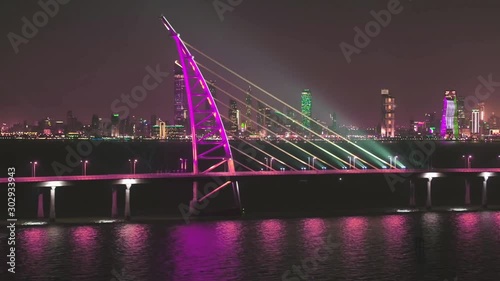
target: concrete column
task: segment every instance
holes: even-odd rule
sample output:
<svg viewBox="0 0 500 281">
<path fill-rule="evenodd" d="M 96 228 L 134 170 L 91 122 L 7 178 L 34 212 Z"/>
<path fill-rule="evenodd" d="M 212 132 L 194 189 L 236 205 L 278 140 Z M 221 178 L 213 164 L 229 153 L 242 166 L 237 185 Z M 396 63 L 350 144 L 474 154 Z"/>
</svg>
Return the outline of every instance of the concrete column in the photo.
<svg viewBox="0 0 500 281">
<path fill-rule="evenodd" d="M 55 194 L 56 188 L 57 187 L 53 186 L 51 188 L 50 206 L 50 221 L 53 222 L 54 222 L 56 218 L 55 205 Z"/>
<path fill-rule="evenodd" d="M 126 184 L 125 195 L 125 208 L 124 215 L 126 220 L 130 220 L 131 215 L 130 214 L 130 190 L 132 185 L 129 183 Z"/>
<path fill-rule="evenodd" d="M 410 207 L 414 207 L 416 206 L 415 193 L 415 185 L 413 181 L 413 180 L 410 179 L 409 183 L 410 185 L 410 204 L 409 202 Z"/>
<path fill-rule="evenodd" d="M 427 198 L 426 205 L 427 209 L 431 209 L 432 205 L 431 190 L 431 186 L 432 178 L 428 178 L 427 185 Z"/>
<path fill-rule="evenodd" d="M 43 192 L 41 188 L 39 188 L 38 201 L 38 206 L 37 215 L 38 219 L 44 219 L 44 197 Z"/>
<path fill-rule="evenodd" d="M 467 178 L 465 181 L 465 203 L 466 205 L 470 205 L 471 204 L 470 193 L 470 182 Z"/>
<path fill-rule="evenodd" d="M 198 206 L 198 183 L 199 182 L 195 181 L 193 183 L 193 197 L 190 203 L 189 213 L 191 214 L 195 214 L 199 213 L 199 212 L 196 207 Z"/>
<path fill-rule="evenodd" d="M 488 177 L 484 177 L 483 183 L 482 194 L 482 206 L 485 208 L 487 208 L 487 185 Z"/>
<path fill-rule="evenodd" d="M 118 214 L 117 205 L 117 190 L 116 186 L 112 186 L 112 207 L 111 214 L 112 218 L 117 218 Z"/>
</svg>

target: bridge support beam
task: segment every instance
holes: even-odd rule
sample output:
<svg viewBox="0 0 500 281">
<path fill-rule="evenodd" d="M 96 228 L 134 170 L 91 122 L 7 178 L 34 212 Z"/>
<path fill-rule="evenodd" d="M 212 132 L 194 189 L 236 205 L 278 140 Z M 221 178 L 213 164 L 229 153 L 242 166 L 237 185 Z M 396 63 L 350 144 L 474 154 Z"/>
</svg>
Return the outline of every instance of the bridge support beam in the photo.
<svg viewBox="0 0 500 281">
<path fill-rule="evenodd" d="M 482 196 L 482 206 L 483 208 L 487 208 L 487 184 L 488 178 L 489 177 L 485 176 L 483 181 Z"/>
<path fill-rule="evenodd" d="M 240 213 L 242 212 L 242 207 L 240 195 L 239 186 L 237 181 L 236 181 L 232 183 L 233 187 L 233 195 L 234 193 L 236 207 L 239 209 Z"/>
<path fill-rule="evenodd" d="M 131 183 L 127 183 L 126 185 L 125 194 L 125 208 L 124 212 L 125 220 L 130 220 L 131 216 L 130 211 L 130 190 L 132 185 Z"/>
<path fill-rule="evenodd" d="M 432 187 L 431 182 L 432 184 L 432 178 L 428 178 L 427 185 L 427 194 L 426 207 L 427 209 L 431 209 L 432 207 L 432 196 L 431 198 L 432 192 Z"/>
<path fill-rule="evenodd" d="M 411 179 L 409 180 L 410 188 L 410 201 L 409 203 L 410 207 L 414 207 L 416 206 L 415 191 L 415 184 L 413 180 Z"/>
<path fill-rule="evenodd" d="M 470 193 L 470 183 L 469 179 L 465 179 L 465 205 L 469 205 L 471 204 Z"/>
<path fill-rule="evenodd" d="M 195 181 L 193 183 L 193 196 L 189 206 L 189 213 L 192 215 L 196 215 L 200 212 L 197 210 L 198 202 L 198 183 L 199 182 Z"/>
<path fill-rule="evenodd" d="M 38 198 L 37 215 L 38 219 L 44 219 L 44 197 L 43 190 L 40 188 L 39 187 L 38 194 Z"/>
<path fill-rule="evenodd" d="M 111 216 L 112 218 L 116 218 L 118 217 L 117 200 L 117 190 L 116 186 L 112 186 L 112 199 Z"/>
<path fill-rule="evenodd" d="M 56 218 L 55 205 L 55 195 L 56 187 L 52 185 L 50 195 L 51 193 L 50 200 L 50 221 L 53 222 L 54 222 Z"/>
</svg>

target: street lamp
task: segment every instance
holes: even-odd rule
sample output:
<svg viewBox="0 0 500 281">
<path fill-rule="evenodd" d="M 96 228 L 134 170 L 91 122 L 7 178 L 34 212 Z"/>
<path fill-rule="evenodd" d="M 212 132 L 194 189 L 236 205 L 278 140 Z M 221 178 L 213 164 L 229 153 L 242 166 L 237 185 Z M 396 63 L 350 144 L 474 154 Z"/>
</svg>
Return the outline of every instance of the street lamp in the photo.
<svg viewBox="0 0 500 281">
<path fill-rule="evenodd" d="M 315 161 L 317 158 L 318 157 L 313 157 L 312 160 L 312 169 L 313 167 L 314 169 Z"/>
<path fill-rule="evenodd" d="M 273 157 L 270 158 L 270 162 L 269 167 L 270 165 L 270 170 L 272 170 L 272 163 L 274 159 Z"/>
<path fill-rule="evenodd" d="M 469 156 L 463 155 L 462 156 L 463 160 L 464 158 L 464 163 L 466 167 L 467 168 L 471 168 L 471 163 L 472 155 L 467 155 Z"/>
<path fill-rule="evenodd" d="M 264 157 L 265 162 L 266 170 L 269 170 L 268 159 L 267 157 Z"/>
<path fill-rule="evenodd" d="M 82 161 L 84 160 L 79 161 L 82 163 L 82 175 L 86 175 L 87 173 L 87 167 L 86 167 L 88 163 L 88 160 Z"/>
<path fill-rule="evenodd" d="M 390 160 L 389 168 L 390 167 L 391 169 L 392 163 L 392 156 L 388 156 Z"/>
<path fill-rule="evenodd" d="M 351 157 L 352 156 L 348 156 L 349 164 L 349 168 L 352 168 Z"/>
<path fill-rule="evenodd" d="M 397 160 L 398 156 L 394 156 L 394 168 L 397 169 Z"/>
<path fill-rule="evenodd" d="M 133 174 L 137 173 L 136 172 L 136 164 L 138 161 L 139 160 L 135 159 L 132 161 L 130 158 L 129 160 L 131 171 L 133 166 Z"/>
<path fill-rule="evenodd" d="M 353 157 L 353 168 L 356 168 L 356 158 L 358 157 L 354 156 Z"/>
<path fill-rule="evenodd" d="M 32 177 L 35 177 L 36 175 L 36 165 L 39 164 L 35 161 L 36 162 L 30 162 L 32 171 Z"/>
</svg>

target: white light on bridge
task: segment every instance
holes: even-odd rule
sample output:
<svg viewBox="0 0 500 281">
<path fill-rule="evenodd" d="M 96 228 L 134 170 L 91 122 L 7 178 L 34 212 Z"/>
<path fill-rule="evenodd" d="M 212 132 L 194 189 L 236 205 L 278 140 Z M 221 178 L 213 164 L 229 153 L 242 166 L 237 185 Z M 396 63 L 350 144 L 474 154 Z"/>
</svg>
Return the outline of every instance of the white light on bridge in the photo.
<svg viewBox="0 0 500 281">
<path fill-rule="evenodd" d="M 35 222 L 27 221 L 29 222 L 25 222 L 20 225 L 24 225 L 31 226 L 38 225 L 45 225 L 48 223 L 46 222 Z"/>
<path fill-rule="evenodd" d="M 116 220 L 97 220 L 99 221 L 95 221 L 95 223 L 101 223 L 99 224 L 104 223 L 113 223 L 118 221 Z"/>
<path fill-rule="evenodd" d="M 399 209 L 395 211 L 398 213 L 407 213 L 416 212 L 416 210 L 410 209 Z"/>
<path fill-rule="evenodd" d="M 425 178 L 433 178 L 438 177 L 442 174 L 439 173 L 431 172 L 430 173 L 426 173 L 422 176 Z"/>
<path fill-rule="evenodd" d="M 42 186 L 47 187 L 58 187 L 68 185 L 65 181 L 50 181 L 42 183 Z"/>
<path fill-rule="evenodd" d="M 464 208 L 453 208 L 449 209 L 449 211 L 453 211 L 458 212 L 468 211 L 468 209 Z"/>
</svg>

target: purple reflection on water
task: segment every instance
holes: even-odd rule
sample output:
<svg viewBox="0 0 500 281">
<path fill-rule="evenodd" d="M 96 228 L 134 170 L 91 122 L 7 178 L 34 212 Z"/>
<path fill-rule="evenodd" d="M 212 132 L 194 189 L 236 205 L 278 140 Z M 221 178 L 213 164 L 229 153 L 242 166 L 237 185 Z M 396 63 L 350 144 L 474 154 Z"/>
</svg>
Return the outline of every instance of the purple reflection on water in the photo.
<svg viewBox="0 0 500 281">
<path fill-rule="evenodd" d="M 151 227 L 146 225 L 134 224 L 119 225 L 117 238 L 121 240 L 116 242 L 122 253 L 120 256 L 122 264 L 127 265 L 122 268 L 114 268 L 122 275 L 124 280 L 136 280 L 135 275 L 145 275 L 149 270 L 150 262 L 149 258 L 150 252 L 145 252 L 144 249 L 150 248 L 150 233 Z"/>
<path fill-rule="evenodd" d="M 264 247 L 264 251 L 272 257 L 281 258 L 284 233 L 284 221 L 279 220 L 270 219 L 272 220 L 265 220 L 260 222 L 258 226 L 259 232 L 261 236 L 261 240 Z"/>
<path fill-rule="evenodd" d="M 366 232 L 368 224 L 367 218 L 361 217 L 349 217 L 341 220 L 341 225 L 342 247 L 345 247 L 346 250 L 341 251 L 345 263 L 355 263 L 362 262 L 366 257 L 365 248 L 366 236 Z"/>
<path fill-rule="evenodd" d="M 478 223 L 480 218 L 480 213 L 462 213 L 457 215 L 456 219 L 458 226 L 458 234 L 459 239 L 472 240 L 479 231 L 479 227 Z"/>
<path fill-rule="evenodd" d="M 216 242 L 220 248 L 225 250 L 229 253 L 236 253 L 235 249 L 236 250 L 240 248 L 237 245 L 241 238 L 242 224 L 238 221 L 227 221 L 223 222 L 218 222 L 215 227 L 217 228 L 215 230 L 217 238 Z"/>
<path fill-rule="evenodd" d="M 44 249 L 46 246 L 47 241 L 46 230 L 42 228 L 31 228 L 22 230 L 18 237 L 21 242 L 25 245 L 26 253 L 29 253 L 29 259 L 36 263 L 41 259 L 44 254 Z"/>
<path fill-rule="evenodd" d="M 237 222 L 223 222 L 216 225 L 202 223 L 186 225 L 178 227 L 173 231 L 172 236 L 174 239 L 170 254 L 173 258 L 174 280 L 201 280 L 212 281 L 225 280 L 237 276 L 238 272 L 237 247 L 236 243 L 240 238 L 240 227 Z M 233 255 L 228 255 L 232 247 Z M 224 243 L 230 243 L 230 245 L 224 245 Z"/>
<path fill-rule="evenodd" d="M 324 247 L 327 239 L 328 233 L 327 235 L 326 230 L 325 223 L 323 219 L 315 218 L 311 218 L 302 220 L 302 234 L 304 243 L 304 247 L 308 256 L 314 255 L 318 247 Z"/>
<path fill-rule="evenodd" d="M 72 244 L 72 250 L 73 254 L 70 256 L 75 259 L 71 264 L 72 264 L 77 273 L 85 273 L 97 266 L 96 262 L 96 258 L 98 255 L 97 251 L 98 235 L 98 231 L 96 227 L 92 226 L 79 226 L 72 230 L 70 235 Z"/>
</svg>

